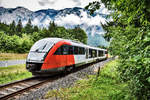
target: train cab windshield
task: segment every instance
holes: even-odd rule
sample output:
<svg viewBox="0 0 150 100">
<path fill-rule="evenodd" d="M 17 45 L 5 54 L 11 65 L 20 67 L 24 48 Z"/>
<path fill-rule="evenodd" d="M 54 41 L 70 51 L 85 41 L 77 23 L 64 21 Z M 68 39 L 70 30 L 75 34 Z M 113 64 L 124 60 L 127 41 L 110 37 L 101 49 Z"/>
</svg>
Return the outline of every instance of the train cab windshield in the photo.
<svg viewBox="0 0 150 100">
<path fill-rule="evenodd" d="M 30 51 L 31 52 L 48 52 L 51 47 L 52 47 L 54 43 L 52 43 L 48 41 L 41 40 L 41 41 L 36 42 L 32 47 Z"/>
<path fill-rule="evenodd" d="M 40 40 L 35 43 L 30 50 L 29 54 L 28 55 L 27 60 L 29 61 L 33 60 L 31 61 L 43 61 L 45 57 L 51 48 L 54 44 L 53 42 L 47 41 L 45 38 L 44 40 Z"/>
</svg>

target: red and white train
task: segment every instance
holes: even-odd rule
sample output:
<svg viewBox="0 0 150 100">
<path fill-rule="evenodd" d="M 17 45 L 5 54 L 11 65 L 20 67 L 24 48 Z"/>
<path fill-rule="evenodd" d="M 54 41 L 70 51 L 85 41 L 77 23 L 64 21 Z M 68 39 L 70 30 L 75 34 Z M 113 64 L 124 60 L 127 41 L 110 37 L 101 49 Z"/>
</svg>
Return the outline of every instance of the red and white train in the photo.
<svg viewBox="0 0 150 100">
<path fill-rule="evenodd" d="M 107 59 L 108 55 L 107 50 L 89 46 L 75 41 L 62 39 L 60 38 L 44 38 L 46 39 L 42 39 L 36 42 L 31 48 L 26 61 L 26 68 L 34 75 L 39 75 L 37 76 L 44 75 L 52 75 L 56 73 L 72 69 L 73 68 L 80 66 L 84 64 L 90 63 L 96 61 Z"/>
</svg>

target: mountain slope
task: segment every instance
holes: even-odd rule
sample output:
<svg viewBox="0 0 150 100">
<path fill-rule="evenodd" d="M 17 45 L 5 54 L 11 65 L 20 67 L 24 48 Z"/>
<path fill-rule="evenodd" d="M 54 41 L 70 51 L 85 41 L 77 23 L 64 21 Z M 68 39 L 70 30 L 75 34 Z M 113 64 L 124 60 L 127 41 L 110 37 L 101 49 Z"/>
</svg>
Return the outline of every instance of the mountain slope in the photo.
<svg viewBox="0 0 150 100">
<path fill-rule="evenodd" d="M 40 27 L 46 27 L 48 26 L 50 21 L 55 21 L 56 24 L 68 28 L 73 28 L 77 26 L 79 26 L 87 33 L 88 37 L 88 44 L 93 46 L 104 45 L 104 46 L 108 45 L 108 42 L 100 35 L 104 33 L 104 31 L 100 25 L 100 23 L 105 23 L 106 17 L 107 15 L 100 13 L 96 13 L 91 16 L 88 11 L 82 8 L 77 7 L 71 8 L 67 8 L 59 10 L 49 9 L 45 9 L 37 11 L 34 12 L 22 7 L 12 8 L 6 8 L 0 7 L 0 21 L 9 24 L 14 20 L 14 21 L 18 22 L 19 19 L 21 19 L 24 26 L 25 25 L 30 17 L 31 20 L 33 25 L 36 25 Z"/>
</svg>

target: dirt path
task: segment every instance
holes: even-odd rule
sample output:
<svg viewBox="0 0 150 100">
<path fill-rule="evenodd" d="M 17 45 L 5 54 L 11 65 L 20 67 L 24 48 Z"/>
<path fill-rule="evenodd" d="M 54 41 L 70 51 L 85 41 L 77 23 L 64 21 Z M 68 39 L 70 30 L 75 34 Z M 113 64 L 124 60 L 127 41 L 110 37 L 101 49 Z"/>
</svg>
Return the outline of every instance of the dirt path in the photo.
<svg viewBox="0 0 150 100">
<path fill-rule="evenodd" d="M 10 60 L 4 61 L 0 61 L 0 67 L 5 67 L 15 65 L 21 64 L 25 64 L 26 60 L 24 59 L 22 60 Z"/>
</svg>

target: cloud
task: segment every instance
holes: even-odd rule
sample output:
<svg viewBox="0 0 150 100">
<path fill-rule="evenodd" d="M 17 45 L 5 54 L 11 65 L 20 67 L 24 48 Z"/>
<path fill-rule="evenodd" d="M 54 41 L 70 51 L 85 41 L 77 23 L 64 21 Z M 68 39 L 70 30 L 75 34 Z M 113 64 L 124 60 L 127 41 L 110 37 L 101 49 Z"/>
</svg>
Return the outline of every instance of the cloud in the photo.
<svg viewBox="0 0 150 100">
<path fill-rule="evenodd" d="M 80 0 L 72 0 L 75 2 L 80 2 Z"/>
<path fill-rule="evenodd" d="M 56 1 L 57 3 L 57 0 L 41 0 L 37 2 L 40 4 L 38 5 L 44 6 L 49 4 L 53 5 Z"/>
<path fill-rule="evenodd" d="M 35 11 L 43 9 L 50 9 L 48 8 L 58 10 L 66 8 L 78 7 L 82 7 L 83 8 L 87 5 L 90 3 L 88 2 L 97 1 L 99 0 L 0 0 L 0 6 L 7 8 L 14 8 L 20 6 L 27 8 L 30 10 Z"/>
<path fill-rule="evenodd" d="M 81 19 L 77 16 L 73 14 L 69 14 L 71 15 L 68 15 L 64 17 L 60 17 L 56 19 L 55 18 L 55 22 L 59 25 L 63 25 L 67 24 L 72 25 L 77 25 L 81 23 L 80 20 Z"/>
<path fill-rule="evenodd" d="M 38 18 L 35 18 L 32 22 L 33 25 L 38 25 L 40 22 Z"/>
<path fill-rule="evenodd" d="M 105 24 L 103 23 L 107 23 L 106 22 L 105 18 L 102 17 L 98 15 L 94 17 L 89 16 L 86 12 L 81 11 L 81 16 L 83 17 L 80 17 L 76 15 L 72 14 L 61 17 L 56 18 L 55 21 L 58 25 L 63 25 L 67 24 L 72 25 L 77 25 L 86 24 L 88 26 L 96 25 L 100 25 L 100 23 Z"/>
<path fill-rule="evenodd" d="M 112 12 L 106 8 L 104 4 L 101 4 L 101 6 L 99 10 L 96 10 L 96 12 L 100 12 L 102 14 L 110 14 Z"/>
<path fill-rule="evenodd" d="M 86 30 L 85 31 L 90 27 L 92 27 L 91 32 L 92 36 L 93 35 L 96 33 L 100 34 L 104 34 L 104 32 L 101 28 L 101 30 L 96 29 L 99 27 L 97 26 L 101 26 L 101 23 L 104 24 L 106 23 L 106 19 L 99 15 L 98 15 L 94 17 L 91 16 L 87 14 L 88 13 L 81 10 L 81 16 L 83 17 L 80 17 L 74 14 L 72 14 L 64 16 L 60 16 L 55 19 L 55 23 L 58 25 L 63 26 L 71 26 L 69 27 L 76 25 L 81 25 L 82 29 Z"/>
<path fill-rule="evenodd" d="M 81 0 L 71 0 L 76 3 L 76 6 L 81 6 Z"/>
</svg>

